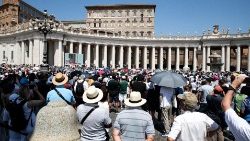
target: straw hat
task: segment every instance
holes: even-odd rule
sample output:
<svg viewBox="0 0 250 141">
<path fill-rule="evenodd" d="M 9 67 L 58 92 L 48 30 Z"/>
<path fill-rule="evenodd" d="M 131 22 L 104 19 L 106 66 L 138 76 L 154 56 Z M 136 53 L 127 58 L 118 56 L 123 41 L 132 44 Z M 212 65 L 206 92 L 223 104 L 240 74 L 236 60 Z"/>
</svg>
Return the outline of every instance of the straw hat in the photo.
<svg viewBox="0 0 250 141">
<path fill-rule="evenodd" d="M 129 106 L 130 107 L 136 107 L 141 106 L 146 103 L 146 99 L 141 98 L 141 93 L 136 91 L 134 91 L 130 93 L 130 95 L 129 99 L 127 99 L 124 101 L 125 105 Z"/>
<path fill-rule="evenodd" d="M 94 103 L 98 102 L 103 98 L 103 94 L 102 90 L 97 88 L 94 86 L 90 86 L 84 93 L 82 99 L 83 97 L 83 101 L 87 103 Z"/>
<path fill-rule="evenodd" d="M 52 82 L 54 85 L 64 85 L 68 80 L 68 79 L 67 75 L 60 73 L 58 73 L 53 77 Z"/>
<path fill-rule="evenodd" d="M 183 103 L 187 106 L 191 108 L 195 108 L 197 106 L 198 100 L 195 94 L 194 94 L 190 92 L 182 94 L 178 94 L 177 96 L 178 98 L 183 100 Z"/>
</svg>

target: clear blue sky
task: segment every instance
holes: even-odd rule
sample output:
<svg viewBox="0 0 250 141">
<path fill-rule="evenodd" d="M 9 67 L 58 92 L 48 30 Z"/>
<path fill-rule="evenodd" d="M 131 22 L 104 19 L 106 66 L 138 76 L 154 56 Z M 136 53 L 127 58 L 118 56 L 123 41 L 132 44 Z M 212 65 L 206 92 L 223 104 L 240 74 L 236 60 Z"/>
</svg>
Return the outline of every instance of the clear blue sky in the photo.
<svg viewBox="0 0 250 141">
<path fill-rule="evenodd" d="M 177 35 L 178 33 L 182 35 L 190 34 L 195 35 L 201 35 L 204 30 L 211 29 L 214 24 L 220 25 L 220 29 L 225 28 L 230 28 L 229 32 L 233 33 L 237 32 L 237 28 L 241 28 L 242 32 L 247 32 L 250 27 L 250 0 L 24 0 L 24 1 L 37 8 L 41 10 L 47 9 L 49 13 L 53 14 L 60 20 L 80 20 L 85 19 L 86 14 L 85 5 L 122 4 L 156 4 L 155 31 L 156 35 Z"/>
</svg>

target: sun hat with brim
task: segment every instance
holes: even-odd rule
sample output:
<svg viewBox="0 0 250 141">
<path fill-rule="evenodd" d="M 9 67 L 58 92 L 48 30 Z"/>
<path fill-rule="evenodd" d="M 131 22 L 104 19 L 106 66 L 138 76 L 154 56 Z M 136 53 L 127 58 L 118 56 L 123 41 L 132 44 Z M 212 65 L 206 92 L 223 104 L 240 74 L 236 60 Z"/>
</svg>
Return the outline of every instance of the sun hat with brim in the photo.
<svg viewBox="0 0 250 141">
<path fill-rule="evenodd" d="M 186 93 L 177 95 L 178 98 L 183 100 L 183 103 L 187 106 L 192 108 L 196 108 L 198 101 L 198 100 L 195 94 L 191 93 L 192 92 L 188 92 Z"/>
<path fill-rule="evenodd" d="M 130 97 L 124 101 L 125 105 L 126 105 L 130 107 L 136 107 L 144 105 L 146 103 L 146 99 L 141 98 L 141 96 L 140 92 L 134 91 L 130 93 Z"/>
<path fill-rule="evenodd" d="M 101 89 L 97 88 L 94 86 L 90 86 L 84 93 L 82 97 L 84 102 L 89 103 L 95 103 L 100 101 L 103 97 L 103 93 Z"/>
<path fill-rule="evenodd" d="M 61 73 L 57 73 L 52 79 L 52 83 L 57 86 L 60 85 L 64 85 L 68 80 L 68 79 L 67 75 Z"/>
</svg>

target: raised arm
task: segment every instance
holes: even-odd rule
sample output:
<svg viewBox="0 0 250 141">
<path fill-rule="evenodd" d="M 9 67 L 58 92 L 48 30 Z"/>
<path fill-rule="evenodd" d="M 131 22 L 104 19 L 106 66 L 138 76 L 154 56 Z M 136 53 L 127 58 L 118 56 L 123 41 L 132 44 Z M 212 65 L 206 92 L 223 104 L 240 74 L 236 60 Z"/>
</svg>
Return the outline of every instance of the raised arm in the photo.
<svg viewBox="0 0 250 141">
<path fill-rule="evenodd" d="M 233 90 L 228 90 L 225 96 L 222 101 L 221 105 L 223 110 L 225 111 L 230 108 L 231 108 L 231 105 L 232 99 L 234 95 L 234 91 L 238 89 L 239 88 L 241 84 L 247 76 L 243 74 L 240 74 L 240 75 L 236 77 L 234 81 L 232 82 L 231 87 L 234 89 L 234 90 Z"/>
</svg>

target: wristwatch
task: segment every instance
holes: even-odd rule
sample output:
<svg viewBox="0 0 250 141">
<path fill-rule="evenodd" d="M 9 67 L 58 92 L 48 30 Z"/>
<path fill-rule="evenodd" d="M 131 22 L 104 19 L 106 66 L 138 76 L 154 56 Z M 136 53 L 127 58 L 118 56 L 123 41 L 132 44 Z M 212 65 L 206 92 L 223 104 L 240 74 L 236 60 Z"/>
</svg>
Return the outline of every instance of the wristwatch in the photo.
<svg viewBox="0 0 250 141">
<path fill-rule="evenodd" d="M 232 91 L 236 92 L 236 89 L 230 85 L 229 84 L 228 91 L 230 90 L 234 90 Z"/>
</svg>

